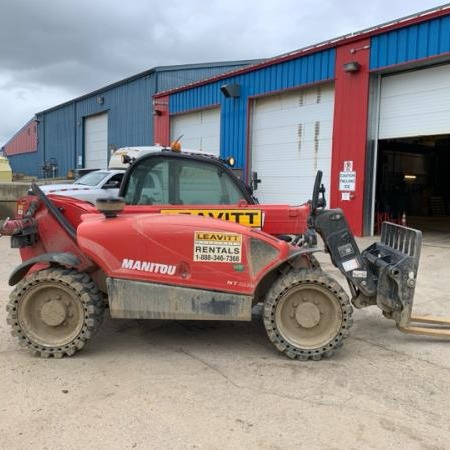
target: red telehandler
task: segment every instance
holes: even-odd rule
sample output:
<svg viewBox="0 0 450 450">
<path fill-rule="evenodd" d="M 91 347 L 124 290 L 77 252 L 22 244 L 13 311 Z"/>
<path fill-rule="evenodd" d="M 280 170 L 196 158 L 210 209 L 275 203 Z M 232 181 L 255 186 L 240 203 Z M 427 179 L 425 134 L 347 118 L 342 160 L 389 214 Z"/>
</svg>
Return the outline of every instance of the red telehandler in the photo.
<svg viewBox="0 0 450 450">
<path fill-rule="evenodd" d="M 263 321 L 269 338 L 279 351 L 291 358 L 306 360 L 331 356 L 342 344 L 352 324 L 352 304 L 358 308 L 377 304 L 385 316 L 394 319 L 400 329 L 407 332 L 442 335 L 442 330 L 410 325 L 415 321 L 431 323 L 430 319 L 410 318 L 421 243 L 421 232 L 392 224 L 383 224 L 381 240 L 360 253 L 341 209 L 325 209 L 324 188 L 318 171 L 311 202 L 296 208 L 286 206 L 250 205 L 254 211 L 260 211 L 265 220 L 259 229 L 192 213 L 165 213 L 135 203 L 144 196 L 145 175 L 153 167 L 151 162 L 139 177 L 136 172 L 144 167 L 149 155 L 132 164 L 127 172 L 121 191 L 123 197 L 99 200 L 95 208 L 77 200 L 43 194 L 37 185 L 32 185 L 32 193 L 18 202 L 18 216 L 2 225 L 0 233 L 11 236 L 13 247 L 19 247 L 23 262 L 11 274 L 9 284 L 15 286 L 8 304 L 8 322 L 21 344 L 41 357 L 72 355 L 83 347 L 99 328 L 107 305 L 112 318 L 196 320 L 251 320 L 252 305 L 263 303 Z M 332 262 L 347 278 L 352 300 L 337 282 L 315 264 L 316 232 L 321 235 Z M 166 185 L 163 172 L 159 173 L 162 187 L 167 186 L 169 203 L 175 204 L 177 210 L 186 208 L 180 199 L 172 196 L 182 191 L 178 178 L 168 168 Z M 245 200 L 235 205 L 236 212 L 249 207 Z M 190 192 L 193 205 L 195 196 L 204 189 L 198 186 Z M 217 173 L 226 174 L 228 169 L 221 165 Z M 204 205 L 204 211 L 211 210 L 211 205 Z M 180 162 L 174 154 L 171 161 Z M 230 201 L 223 209 L 230 210 Z"/>
</svg>

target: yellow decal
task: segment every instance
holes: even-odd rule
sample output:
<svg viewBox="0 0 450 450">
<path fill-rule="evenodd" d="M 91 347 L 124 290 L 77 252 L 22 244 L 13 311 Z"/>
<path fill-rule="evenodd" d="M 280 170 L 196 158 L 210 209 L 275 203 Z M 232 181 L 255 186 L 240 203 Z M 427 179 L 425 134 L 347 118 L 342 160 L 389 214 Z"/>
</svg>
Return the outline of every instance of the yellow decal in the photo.
<svg viewBox="0 0 450 450">
<path fill-rule="evenodd" d="M 176 215 L 180 214 L 204 216 L 233 222 L 246 226 L 254 228 L 262 228 L 262 214 L 261 210 L 235 209 L 162 209 L 160 214 Z"/>
<path fill-rule="evenodd" d="M 203 231 L 197 231 L 195 232 L 193 261 L 206 262 L 231 263 L 240 263 L 242 255 L 242 235 L 234 233 L 211 232 Z"/>
</svg>

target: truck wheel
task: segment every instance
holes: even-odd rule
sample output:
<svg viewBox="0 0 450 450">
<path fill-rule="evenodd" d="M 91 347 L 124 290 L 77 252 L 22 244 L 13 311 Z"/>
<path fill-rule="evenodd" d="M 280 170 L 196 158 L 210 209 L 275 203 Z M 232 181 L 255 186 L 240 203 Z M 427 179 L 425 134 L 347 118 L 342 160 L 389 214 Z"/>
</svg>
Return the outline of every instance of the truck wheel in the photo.
<svg viewBox="0 0 450 450">
<path fill-rule="evenodd" d="M 98 329 L 102 321 L 104 308 L 102 298 L 96 285 L 87 274 L 80 273 L 74 270 L 52 268 L 30 274 L 21 281 L 12 292 L 7 307 L 8 314 L 7 321 L 12 328 L 12 334 L 18 338 L 21 345 L 29 349 L 33 354 L 46 358 L 51 356 L 59 358 L 65 355 L 70 356 L 82 348 Z"/>
<path fill-rule="evenodd" d="M 323 356 L 330 357 L 334 351 L 341 346 L 352 324 L 352 309 L 348 296 L 338 283 L 330 276 L 319 271 L 310 271 L 303 270 L 289 272 L 278 279 L 270 289 L 264 302 L 264 324 L 269 337 L 278 350 L 284 353 L 291 358 L 305 361 L 309 359 L 320 360 Z"/>
</svg>

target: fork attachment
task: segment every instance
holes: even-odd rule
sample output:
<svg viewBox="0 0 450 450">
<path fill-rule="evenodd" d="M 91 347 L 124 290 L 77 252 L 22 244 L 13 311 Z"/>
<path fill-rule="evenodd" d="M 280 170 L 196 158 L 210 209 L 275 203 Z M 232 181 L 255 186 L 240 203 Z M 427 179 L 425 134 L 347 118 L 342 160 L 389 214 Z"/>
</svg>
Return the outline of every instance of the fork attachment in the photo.
<svg viewBox="0 0 450 450">
<path fill-rule="evenodd" d="M 387 222 L 382 224 L 380 242 L 375 243 L 361 253 L 377 280 L 377 293 L 376 298 L 377 304 L 382 310 L 384 315 L 395 320 L 398 329 L 404 333 L 450 338 L 450 320 L 431 317 L 412 316 L 412 311 L 421 246 L 422 236 L 421 231 Z"/>
</svg>

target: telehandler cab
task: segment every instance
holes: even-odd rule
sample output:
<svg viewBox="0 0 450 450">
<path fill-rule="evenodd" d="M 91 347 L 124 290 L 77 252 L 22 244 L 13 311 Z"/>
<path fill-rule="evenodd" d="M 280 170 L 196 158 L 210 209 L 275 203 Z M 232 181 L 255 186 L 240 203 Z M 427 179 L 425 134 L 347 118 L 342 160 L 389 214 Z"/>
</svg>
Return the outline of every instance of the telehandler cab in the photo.
<svg viewBox="0 0 450 450">
<path fill-rule="evenodd" d="M 383 226 L 381 241 L 360 252 L 341 209 L 325 209 L 324 189 L 321 185 L 322 172 L 318 172 L 311 201 L 304 206 L 309 212 L 302 242 L 289 242 L 257 229 L 234 223 L 196 215 L 147 214 L 137 210 L 128 211 L 122 198 L 102 199 L 97 202 L 98 211 L 85 209 L 73 200 L 48 199 L 35 184 L 32 188 L 33 194 L 19 201 L 17 219 L 3 223 L 0 233 L 12 236 L 12 246 L 20 247 L 23 263 L 11 274 L 10 285 L 16 285 L 7 306 L 9 323 L 20 344 L 42 357 L 72 355 L 83 347 L 99 328 L 107 304 L 112 318 L 196 320 L 251 320 L 252 305 L 263 302 L 263 322 L 269 338 L 278 350 L 295 359 L 306 360 L 331 356 L 342 344 L 352 324 L 352 308 L 349 297 L 337 281 L 317 267 L 313 254 L 316 250 L 316 232 L 321 236 L 333 263 L 347 278 L 353 305 L 358 308 L 378 304 L 385 316 L 394 319 L 401 331 L 442 335 L 442 330 L 413 326 L 410 322 L 445 323 L 421 318 L 411 318 L 411 313 L 421 242 L 421 232 L 386 222 Z"/>
</svg>

